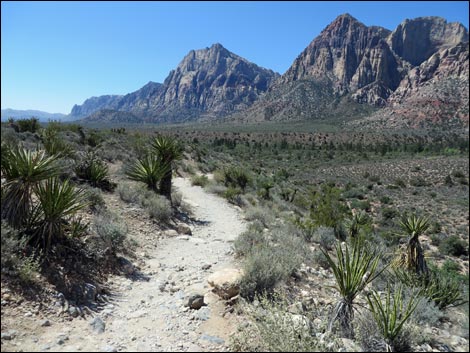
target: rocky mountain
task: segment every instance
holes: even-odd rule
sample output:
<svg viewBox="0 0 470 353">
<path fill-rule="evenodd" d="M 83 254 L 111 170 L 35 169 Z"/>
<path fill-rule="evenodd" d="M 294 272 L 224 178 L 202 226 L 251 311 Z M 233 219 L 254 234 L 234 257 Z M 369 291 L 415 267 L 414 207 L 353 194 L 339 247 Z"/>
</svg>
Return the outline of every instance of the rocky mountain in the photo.
<svg viewBox="0 0 470 353">
<path fill-rule="evenodd" d="M 122 96 L 118 95 L 105 95 L 101 96 L 88 98 L 82 105 L 74 105 L 69 115 L 72 118 L 79 118 L 87 116 L 96 111 L 103 109 L 109 109 L 115 106 Z"/>
<path fill-rule="evenodd" d="M 462 99 L 452 103 L 442 100 L 441 108 L 450 108 L 446 111 L 465 120 L 461 113 L 467 111 L 468 122 L 468 101 L 464 99 L 468 89 L 464 88 L 468 76 L 468 31 L 460 23 L 447 23 L 444 19 L 437 17 L 424 17 L 402 22 L 393 32 L 383 28 L 374 26 L 367 27 L 347 13 L 338 17 L 320 33 L 295 60 L 292 65 L 270 88 L 267 94 L 251 107 L 245 115 L 245 120 L 299 120 L 336 117 L 355 118 L 368 115 L 373 111 L 377 111 L 374 115 L 379 115 L 393 105 L 400 105 L 410 101 L 420 100 L 423 107 L 434 100 L 433 96 L 440 85 L 450 87 L 449 80 L 462 83 L 452 85 L 454 89 L 453 99 L 462 95 Z M 438 111 L 432 115 L 439 115 Z M 240 119 L 240 115 L 233 118 Z"/>
<path fill-rule="evenodd" d="M 468 30 L 459 23 L 449 23 L 438 17 L 423 17 L 404 21 L 393 31 L 377 26 L 367 26 L 347 13 L 339 16 L 320 33 L 299 55 L 288 70 L 281 76 L 270 70 L 264 69 L 232 53 L 219 44 L 215 44 L 208 48 L 190 51 L 162 84 L 151 82 L 139 90 L 124 96 L 107 96 L 90 98 L 82 105 L 73 107 L 72 116 L 84 117 L 103 109 L 107 111 L 94 116 L 108 121 L 120 118 L 125 119 L 126 115 L 112 113 L 112 111 L 131 112 L 133 121 L 152 122 L 174 122 L 224 118 L 238 123 L 258 121 L 284 121 L 322 119 L 349 120 L 368 117 L 365 121 L 401 121 L 406 126 L 419 126 L 424 121 L 468 126 L 468 86 L 469 64 Z M 104 113 L 113 115 L 107 119 Z"/>
<path fill-rule="evenodd" d="M 74 106 L 70 115 L 77 117 L 85 117 L 104 108 L 109 114 L 111 110 L 130 112 L 144 121 L 153 122 L 168 122 L 192 120 L 198 118 L 210 118 L 223 116 L 250 106 L 254 102 L 265 92 L 272 81 L 280 75 L 270 70 L 264 69 L 229 51 L 220 44 L 215 44 L 208 48 L 197 50 L 191 50 L 178 65 L 176 69 L 171 71 L 163 84 L 151 82 L 135 92 L 122 96 L 106 96 L 89 98 L 82 106 Z"/>
</svg>

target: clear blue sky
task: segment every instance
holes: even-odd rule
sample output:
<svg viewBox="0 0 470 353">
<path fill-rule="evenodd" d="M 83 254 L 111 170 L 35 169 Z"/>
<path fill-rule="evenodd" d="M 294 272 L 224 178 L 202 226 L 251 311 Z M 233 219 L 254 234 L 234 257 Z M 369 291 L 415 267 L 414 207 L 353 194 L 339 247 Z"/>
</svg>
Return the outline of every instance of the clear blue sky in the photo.
<svg viewBox="0 0 470 353">
<path fill-rule="evenodd" d="M 261 66 L 284 73 L 304 48 L 332 21 L 340 14 L 348 12 L 366 25 L 378 25 L 392 30 L 406 18 L 425 16 L 442 16 L 450 22 L 461 21 L 468 29 L 468 1 L 416 2 L 364 2 L 344 1 L 322 2 L 134 2 L 29 2 L 1 1 L 1 108 L 34 109 L 68 114 L 74 104 L 80 104 L 89 97 L 107 94 L 125 94 L 137 90 L 149 81 L 161 82 L 191 49 L 201 49 L 218 42 L 231 51 Z"/>
</svg>

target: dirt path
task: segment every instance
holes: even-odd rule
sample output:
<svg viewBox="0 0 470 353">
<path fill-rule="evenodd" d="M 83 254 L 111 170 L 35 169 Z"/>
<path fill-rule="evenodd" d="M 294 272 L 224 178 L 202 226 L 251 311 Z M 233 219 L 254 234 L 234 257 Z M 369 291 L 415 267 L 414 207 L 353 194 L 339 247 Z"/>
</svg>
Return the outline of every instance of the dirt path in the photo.
<svg viewBox="0 0 470 353">
<path fill-rule="evenodd" d="M 26 332 L 28 325 L 19 325 L 17 337 L 10 341 L 3 341 L 2 350 L 27 351 L 216 351 L 225 350 L 229 333 L 234 329 L 233 320 L 221 316 L 225 306 L 210 290 L 206 278 L 215 271 L 232 265 L 231 243 L 245 228 L 245 224 L 237 210 L 223 199 L 207 193 L 200 187 L 191 185 L 187 179 L 175 178 L 174 185 L 183 196 L 183 200 L 192 206 L 193 212 L 192 235 L 158 236 L 158 240 L 149 245 L 145 243 L 156 238 L 155 234 L 144 234 L 152 231 L 150 222 L 142 225 L 136 214 L 138 210 L 121 202 L 117 194 L 109 195 L 107 201 L 113 211 L 117 211 L 132 227 L 130 234 L 144 246 L 145 252 L 144 280 L 133 280 L 122 277 L 112 277 L 111 282 L 119 294 L 106 308 L 94 316 L 101 318 L 105 325 L 105 332 L 97 333 L 89 323 L 94 319 L 89 315 L 84 319 L 78 318 L 71 321 L 59 322 L 55 317 L 47 317 L 52 325 L 43 327 L 37 318 L 21 318 L 30 321 L 31 330 Z M 207 305 L 198 310 L 189 309 L 185 304 L 192 293 L 204 294 Z"/>
</svg>

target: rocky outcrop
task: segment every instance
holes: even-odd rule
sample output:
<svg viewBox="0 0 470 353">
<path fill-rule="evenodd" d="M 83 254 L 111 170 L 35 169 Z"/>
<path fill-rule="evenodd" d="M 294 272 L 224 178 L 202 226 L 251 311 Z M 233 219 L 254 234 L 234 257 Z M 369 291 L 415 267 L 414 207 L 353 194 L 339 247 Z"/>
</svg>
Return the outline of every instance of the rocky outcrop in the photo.
<svg viewBox="0 0 470 353">
<path fill-rule="evenodd" d="M 342 94 L 353 91 L 375 82 L 381 82 L 393 90 L 399 84 L 401 77 L 399 70 L 400 63 L 394 55 L 385 41 L 390 31 L 380 27 L 367 27 L 348 14 L 344 14 L 338 17 L 320 33 L 300 55 L 278 83 L 285 84 L 294 81 L 307 78 L 313 78 L 317 80 L 330 81 L 336 93 Z"/>
<path fill-rule="evenodd" d="M 271 86 L 267 93 L 244 114 L 244 119 L 257 121 L 270 120 L 281 121 L 319 119 L 333 119 L 339 117 L 343 119 L 365 117 L 376 109 L 366 107 L 380 108 L 376 115 L 392 106 L 412 102 L 417 107 L 423 107 L 432 117 L 432 121 L 448 120 L 449 115 L 468 122 L 468 115 L 461 114 L 468 110 L 467 89 L 464 84 L 468 81 L 468 31 L 460 23 L 447 23 L 444 19 L 436 17 L 427 17 L 404 21 L 393 32 L 380 27 L 367 27 L 347 13 L 338 17 L 320 33 L 296 59 L 286 73 Z M 430 109 L 428 104 L 440 107 L 436 110 Z M 452 98 L 446 98 L 445 94 L 451 94 Z M 241 115 L 233 118 L 242 119 Z M 445 111 L 446 117 L 442 116 Z"/>
<path fill-rule="evenodd" d="M 422 17 L 404 21 L 389 35 L 388 42 L 392 50 L 399 56 L 414 66 L 418 66 L 439 50 L 452 47 L 462 42 L 468 42 L 468 32 L 462 24 L 458 23 L 447 23 L 445 19 L 438 17 Z"/>
<path fill-rule="evenodd" d="M 119 95 L 104 95 L 97 97 L 92 97 L 88 99 L 81 105 L 74 105 L 68 117 L 75 118 L 75 119 L 84 117 L 89 115 L 101 109 L 116 109 L 118 101 L 123 97 Z"/>
<path fill-rule="evenodd" d="M 74 106 L 71 114 L 77 116 L 87 116 L 103 108 L 109 111 L 124 111 L 132 114 L 147 122 L 170 122 L 189 120 L 204 117 L 208 118 L 224 116 L 232 112 L 241 110 L 251 105 L 265 92 L 272 81 L 280 75 L 260 67 L 240 57 L 229 51 L 220 44 L 215 44 L 208 48 L 197 50 L 191 50 L 178 65 L 176 69 L 171 71 L 163 84 L 151 82 L 137 91 L 123 96 L 107 96 L 90 98 L 81 106 Z"/>
<path fill-rule="evenodd" d="M 123 96 L 108 96 L 91 98 L 82 106 L 75 106 L 71 114 L 90 114 L 100 109 L 109 109 L 94 116 L 109 122 L 127 118 L 125 114 L 118 115 L 115 111 L 128 112 L 132 121 L 151 122 L 175 122 L 225 118 L 237 122 L 310 120 L 315 119 L 354 119 L 384 112 L 403 104 L 414 105 L 410 111 L 418 107 L 431 116 L 433 121 L 442 121 L 455 118 L 468 123 L 468 94 L 465 86 L 468 82 L 468 30 L 459 23 L 448 23 L 440 17 L 425 17 L 404 21 L 393 31 L 378 26 L 366 26 L 347 13 L 339 16 L 319 34 L 295 60 L 290 68 L 281 76 L 271 71 L 260 67 L 232 53 L 219 44 L 215 44 L 208 48 L 190 51 L 162 84 L 151 82 L 136 92 Z"/>
</svg>

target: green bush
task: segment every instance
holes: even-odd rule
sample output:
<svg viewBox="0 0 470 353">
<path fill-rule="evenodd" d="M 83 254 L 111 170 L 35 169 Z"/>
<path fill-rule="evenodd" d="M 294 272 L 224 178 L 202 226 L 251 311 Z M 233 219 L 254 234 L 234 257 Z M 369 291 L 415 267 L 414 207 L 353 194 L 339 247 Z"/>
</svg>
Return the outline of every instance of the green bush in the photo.
<svg viewBox="0 0 470 353">
<path fill-rule="evenodd" d="M 301 264 L 305 258 L 305 242 L 299 237 L 290 235 L 285 233 L 285 229 L 279 229 L 277 233 L 272 235 L 272 242 L 261 243 L 256 247 L 256 251 L 249 252 L 244 261 L 244 274 L 240 282 L 240 292 L 243 297 L 253 300 L 256 295 L 260 295 L 264 293 L 271 293 L 276 283 L 289 277 Z"/>
<path fill-rule="evenodd" d="M 205 175 L 193 175 L 191 178 L 191 184 L 194 185 L 204 187 L 208 184 L 209 180 L 207 176 Z"/>
<path fill-rule="evenodd" d="M 127 236 L 128 231 L 128 227 L 123 221 L 119 219 L 117 215 L 108 211 L 104 211 L 96 216 L 94 220 L 94 226 L 97 234 L 103 242 L 108 249 L 114 254 L 117 252 L 122 250 Z"/>
<path fill-rule="evenodd" d="M 258 227 L 250 225 L 247 231 L 240 234 L 236 239 L 233 244 L 234 251 L 236 256 L 247 256 L 253 251 L 257 251 L 258 248 L 262 246 L 266 246 L 267 242 L 268 242 L 266 236 L 263 232 L 263 227 Z"/>
<path fill-rule="evenodd" d="M 224 169 L 223 174 L 224 185 L 228 187 L 237 188 L 239 187 L 244 192 L 251 179 L 247 171 L 246 171 L 240 167 L 231 166 Z"/>
<path fill-rule="evenodd" d="M 419 303 L 419 297 L 418 293 L 413 294 L 405 304 L 402 293 L 403 289 L 400 285 L 392 290 L 388 286 L 385 295 L 385 303 L 382 299 L 379 293 L 374 291 L 369 295 L 367 297 L 370 309 L 381 334 L 385 341 L 387 352 L 402 351 L 397 349 L 397 345 L 400 343 L 397 339 L 399 338 L 404 325 L 413 313 Z"/>
<path fill-rule="evenodd" d="M 467 254 L 468 248 L 468 246 L 466 242 L 462 240 L 457 236 L 453 235 L 446 238 L 439 244 L 439 249 L 442 253 L 446 255 L 459 256 Z"/>
<path fill-rule="evenodd" d="M 19 128 L 19 132 L 24 132 L 28 131 L 32 133 L 34 133 L 38 131 L 40 127 L 39 121 L 37 118 L 33 117 L 29 119 L 20 119 L 16 121 L 16 125 L 17 124 Z"/>
<path fill-rule="evenodd" d="M 170 201 L 164 197 L 160 195 L 152 193 L 148 193 L 146 197 L 141 199 L 142 204 L 148 212 L 150 217 L 155 219 L 162 223 L 168 223 L 168 222 L 173 214 L 173 210 Z"/>
<path fill-rule="evenodd" d="M 140 199 L 140 194 L 138 190 L 134 188 L 131 184 L 127 183 L 120 183 L 117 188 L 118 193 L 121 199 L 127 203 L 138 203 Z"/>
<path fill-rule="evenodd" d="M 278 296 L 273 300 L 265 296 L 259 297 L 260 306 L 256 307 L 245 305 L 243 308 L 244 314 L 250 319 L 241 327 L 236 334 L 232 336 L 230 344 L 231 350 L 239 352 L 310 352 L 327 351 L 325 344 L 315 337 L 314 333 L 315 329 L 321 330 L 321 328 L 314 328 L 310 319 L 302 315 L 295 315 L 288 312 L 288 304 L 285 298 Z M 337 343 L 329 340 L 330 343 Z"/>
<path fill-rule="evenodd" d="M 240 197 L 242 193 L 241 189 L 232 187 L 228 187 L 223 194 L 223 195 L 229 202 L 239 206 L 242 205 L 241 197 Z"/>
<path fill-rule="evenodd" d="M 87 181 L 94 187 L 98 187 L 104 190 L 111 191 L 115 190 L 116 184 L 109 181 L 108 168 L 105 162 L 97 158 L 94 153 L 87 153 L 82 159 L 81 161 L 76 164 L 75 168 L 75 172 L 78 177 Z"/>
</svg>

